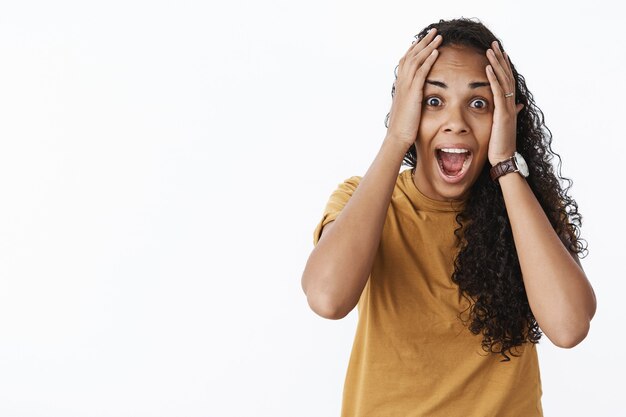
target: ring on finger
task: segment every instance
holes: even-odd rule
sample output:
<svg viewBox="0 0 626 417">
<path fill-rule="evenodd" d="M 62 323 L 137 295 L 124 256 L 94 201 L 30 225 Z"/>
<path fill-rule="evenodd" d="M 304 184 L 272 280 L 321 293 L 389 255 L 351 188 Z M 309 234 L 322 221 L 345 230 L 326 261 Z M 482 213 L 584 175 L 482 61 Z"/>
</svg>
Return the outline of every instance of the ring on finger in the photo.
<svg viewBox="0 0 626 417">
<path fill-rule="evenodd" d="M 515 95 L 514 94 L 513 92 L 509 92 L 511 93 L 507 93 L 503 96 L 506 98 L 509 98 Z"/>
</svg>

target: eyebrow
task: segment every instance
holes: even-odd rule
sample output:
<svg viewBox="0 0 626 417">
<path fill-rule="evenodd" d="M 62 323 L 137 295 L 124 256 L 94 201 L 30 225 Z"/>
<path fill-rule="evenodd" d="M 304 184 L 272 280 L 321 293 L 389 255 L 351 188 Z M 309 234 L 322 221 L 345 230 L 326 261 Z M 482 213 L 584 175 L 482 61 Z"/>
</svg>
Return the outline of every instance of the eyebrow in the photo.
<svg viewBox="0 0 626 417">
<path fill-rule="evenodd" d="M 472 89 L 483 87 L 490 86 L 489 82 L 472 82 L 467 85 Z M 444 83 L 440 81 L 432 80 L 426 80 L 426 83 L 429 84 L 445 89 L 449 87 Z"/>
</svg>

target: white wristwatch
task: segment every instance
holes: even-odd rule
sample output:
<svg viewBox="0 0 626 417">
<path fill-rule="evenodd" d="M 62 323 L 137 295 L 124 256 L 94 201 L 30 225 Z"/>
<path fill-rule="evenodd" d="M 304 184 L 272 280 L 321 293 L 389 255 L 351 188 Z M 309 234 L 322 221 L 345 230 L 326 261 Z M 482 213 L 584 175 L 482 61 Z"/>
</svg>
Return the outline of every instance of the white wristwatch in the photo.
<svg viewBox="0 0 626 417">
<path fill-rule="evenodd" d="M 520 153 L 517 152 L 516 151 L 512 157 L 500 162 L 492 167 L 490 171 L 491 180 L 496 181 L 500 177 L 509 173 L 518 172 L 525 178 L 529 176 L 529 171 L 528 166 L 525 160 Z"/>
</svg>

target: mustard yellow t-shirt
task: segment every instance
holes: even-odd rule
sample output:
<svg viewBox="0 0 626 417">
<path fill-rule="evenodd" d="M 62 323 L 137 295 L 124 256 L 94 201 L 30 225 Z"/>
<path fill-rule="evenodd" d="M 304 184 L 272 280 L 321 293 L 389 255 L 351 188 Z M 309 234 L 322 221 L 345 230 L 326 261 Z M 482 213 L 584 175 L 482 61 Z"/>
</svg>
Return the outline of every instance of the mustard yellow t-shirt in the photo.
<svg viewBox="0 0 626 417">
<path fill-rule="evenodd" d="M 459 293 L 458 286 L 451 281 L 454 259 L 458 250 L 454 231 L 457 226 L 455 218 L 463 204 L 435 201 L 421 194 L 414 184 L 409 169 L 399 173 L 387 214 L 380 244 L 369 279 L 358 302 L 358 323 L 344 385 L 341 417 L 477 417 L 504 416 L 527 417 L 542 416 L 541 397 L 542 393 L 536 345 L 526 344 L 517 351 L 522 355 L 502 363 L 502 355 L 485 353 L 481 347 L 482 336 L 472 334 L 459 318 L 459 313 L 466 311 L 469 304 Z M 360 177 L 352 177 L 344 182 L 330 197 L 322 220 L 315 230 L 314 241 L 316 245 L 323 226 L 336 219 L 358 185 Z"/>
</svg>

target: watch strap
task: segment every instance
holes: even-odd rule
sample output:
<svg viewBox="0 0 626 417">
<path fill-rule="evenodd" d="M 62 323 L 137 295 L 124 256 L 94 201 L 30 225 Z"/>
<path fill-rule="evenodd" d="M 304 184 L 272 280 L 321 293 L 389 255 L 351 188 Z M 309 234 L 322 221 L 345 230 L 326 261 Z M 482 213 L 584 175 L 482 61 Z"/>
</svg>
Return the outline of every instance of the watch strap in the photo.
<svg viewBox="0 0 626 417">
<path fill-rule="evenodd" d="M 514 160 L 514 157 L 512 157 L 500 162 L 492 167 L 490 170 L 490 176 L 493 181 L 497 181 L 498 178 L 506 174 L 519 171 L 518 170 Z"/>
</svg>

